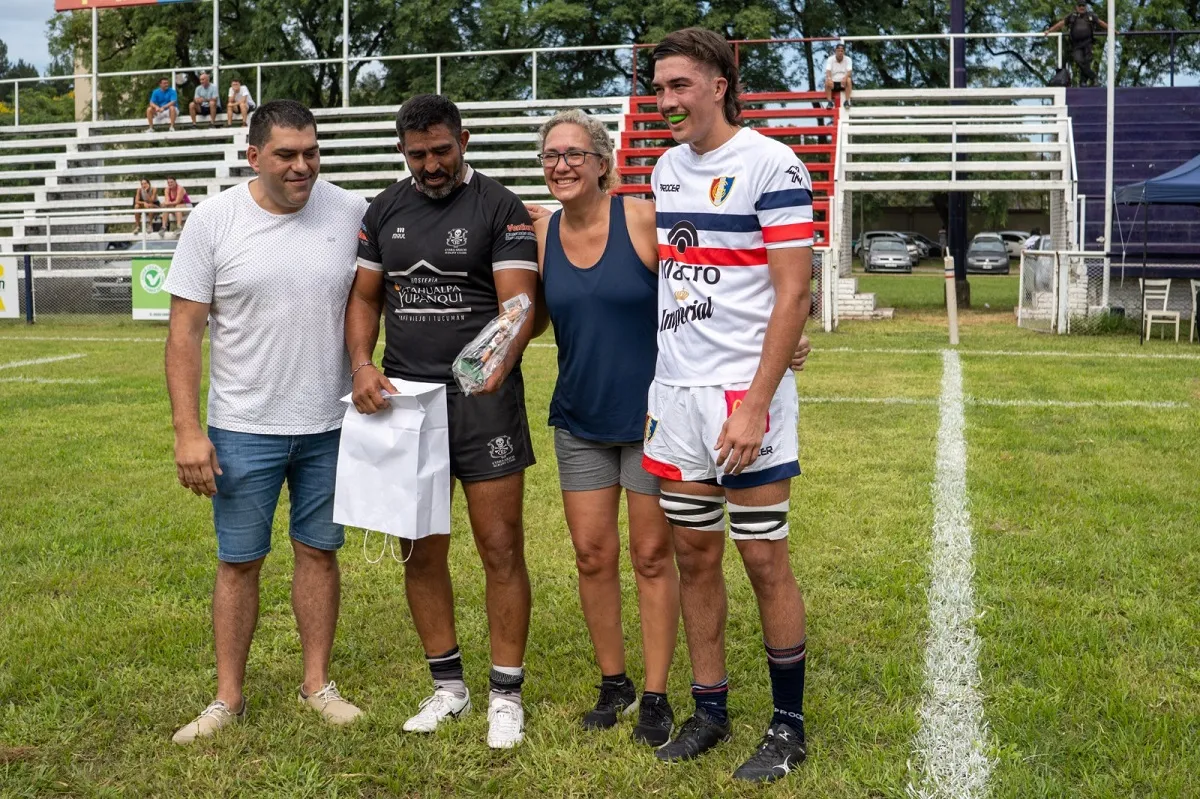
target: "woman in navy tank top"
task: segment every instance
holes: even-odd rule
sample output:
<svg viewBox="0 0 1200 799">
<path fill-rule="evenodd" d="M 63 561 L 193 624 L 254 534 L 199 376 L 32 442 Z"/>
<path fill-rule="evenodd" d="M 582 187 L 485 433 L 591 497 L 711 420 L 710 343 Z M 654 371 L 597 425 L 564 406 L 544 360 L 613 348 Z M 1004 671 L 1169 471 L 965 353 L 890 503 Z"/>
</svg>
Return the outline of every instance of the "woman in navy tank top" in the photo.
<svg viewBox="0 0 1200 799">
<path fill-rule="evenodd" d="M 629 521 L 629 546 L 637 583 L 645 669 L 644 688 L 633 740 L 656 746 L 666 743 L 673 729 L 673 713 L 666 696 L 666 684 L 679 624 L 679 589 L 671 528 L 658 504 L 658 480 L 640 466 L 648 393 L 656 363 L 658 246 L 654 204 L 647 200 L 609 195 L 616 182 L 612 144 L 604 124 L 577 109 L 556 114 L 539 130 L 540 156 L 546 183 L 563 210 L 552 213 L 533 205 L 545 302 L 537 304 L 548 311 L 557 342 L 559 373 L 550 407 L 549 424 L 555 428 L 555 446 L 567 523 L 576 552 L 581 603 L 601 673 L 598 703 L 582 718 L 585 729 L 609 728 L 635 707 L 636 691 L 626 672 L 621 620 L 619 507 L 621 488 L 625 487 Z M 801 339 L 791 367 L 802 371 L 810 346 L 806 337 Z"/>
<path fill-rule="evenodd" d="M 674 721 L 665 691 L 679 623 L 679 589 L 670 527 L 659 506 L 657 479 L 640 466 L 648 390 L 654 375 L 656 356 L 657 246 L 653 204 L 649 201 L 608 195 L 615 181 L 612 145 L 605 125 L 575 109 L 557 115 L 542 127 L 540 155 L 547 184 L 563 210 L 535 221 L 545 301 L 557 342 L 559 374 L 550 407 L 565 512 L 577 558 L 580 598 L 601 674 L 599 699 L 582 721 L 586 729 L 615 726 L 619 716 L 633 713 L 637 699 L 634 683 L 627 677 L 621 620 L 619 504 L 622 486 L 626 489 L 630 550 L 638 591 L 645 669 L 644 686 L 634 740 L 657 746 L 668 741 Z"/>
</svg>

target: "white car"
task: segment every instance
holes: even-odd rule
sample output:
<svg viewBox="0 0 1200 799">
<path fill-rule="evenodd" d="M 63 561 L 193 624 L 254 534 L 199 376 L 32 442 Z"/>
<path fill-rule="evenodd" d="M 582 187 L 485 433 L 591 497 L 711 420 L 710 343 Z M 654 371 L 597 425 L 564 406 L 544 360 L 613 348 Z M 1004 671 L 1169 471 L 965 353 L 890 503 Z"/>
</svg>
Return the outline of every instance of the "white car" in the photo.
<svg viewBox="0 0 1200 799">
<path fill-rule="evenodd" d="M 93 290 L 92 297 L 98 303 L 119 303 L 125 305 L 131 304 L 132 290 L 132 258 L 145 256 L 146 251 L 175 250 L 178 240 L 141 239 L 121 252 L 129 254 L 129 258 L 110 261 L 105 268 L 98 270 L 92 281 Z"/>
<path fill-rule="evenodd" d="M 998 233 L 1004 243 L 1011 257 L 1019 257 L 1025 241 L 1029 238 L 1031 234 L 1025 231 L 1005 230 Z"/>
</svg>

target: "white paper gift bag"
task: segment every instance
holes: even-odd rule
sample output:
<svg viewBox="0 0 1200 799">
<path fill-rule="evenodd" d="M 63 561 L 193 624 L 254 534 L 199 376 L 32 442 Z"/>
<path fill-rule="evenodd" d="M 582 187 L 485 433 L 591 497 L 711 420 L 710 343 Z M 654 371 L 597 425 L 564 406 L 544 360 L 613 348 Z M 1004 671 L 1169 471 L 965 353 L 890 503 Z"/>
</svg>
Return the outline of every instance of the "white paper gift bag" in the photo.
<svg viewBox="0 0 1200 799">
<path fill-rule="evenodd" d="M 450 532 L 450 472 L 445 385 L 392 380 L 399 393 L 389 397 L 390 407 L 370 415 L 360 414 L 345 396 L 348 406 L 342 429 L 336 479 L 333 521 L 410 540 Z"/>
</svg>

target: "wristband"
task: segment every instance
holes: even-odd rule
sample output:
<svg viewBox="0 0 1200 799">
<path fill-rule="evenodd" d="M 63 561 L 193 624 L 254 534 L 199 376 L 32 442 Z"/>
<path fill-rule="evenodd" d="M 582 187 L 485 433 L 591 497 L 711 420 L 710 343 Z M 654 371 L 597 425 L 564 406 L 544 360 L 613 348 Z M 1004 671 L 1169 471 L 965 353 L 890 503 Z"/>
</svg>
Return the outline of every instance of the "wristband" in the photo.
<svg viewBox="0 0 1200 799">
<path fill-rule="evenodd" d="M 360 364 L 353 369 L 351 373 L 352 380 L 356 375 L 359 370 L 368 365 L 373 366 L 373 361 L 367 361 Z"/>
</svg>

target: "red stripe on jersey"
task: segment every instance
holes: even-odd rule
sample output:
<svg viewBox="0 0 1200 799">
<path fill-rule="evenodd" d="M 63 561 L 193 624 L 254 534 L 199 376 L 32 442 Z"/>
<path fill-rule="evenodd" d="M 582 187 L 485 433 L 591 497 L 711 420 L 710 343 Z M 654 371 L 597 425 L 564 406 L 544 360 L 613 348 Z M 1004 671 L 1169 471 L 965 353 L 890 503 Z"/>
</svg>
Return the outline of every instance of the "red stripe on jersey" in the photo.
<svg viewBox="0 0 1200 799">
<path fill-rule="evenodd" d="M 814 226 L 812 222 L 798 223 L 774 226 L 763 226 L 762 231 L 763 239 L 766 244 L 797 240 L 810 239 L 814 236 Z"/>
<path fill-rule="evenodd" d="M 667 244 L 659 244 L 659 259 L 664 260 L 672 259 L 689 265 L 710 266 L 767 266 L 767 250 L 763 247 L 740 249 L 696 247 L 688 246 L 682 256 L 674 245 Z"/>
<path fill-rule="evenodd" d="M 683 481 L 681 470 L 678 467 L 658 461 L 652 459 L 645 455 L 643 455 L 642 465 L 644 470 L 663 479 L 678 481 Z"/>
</svg>

